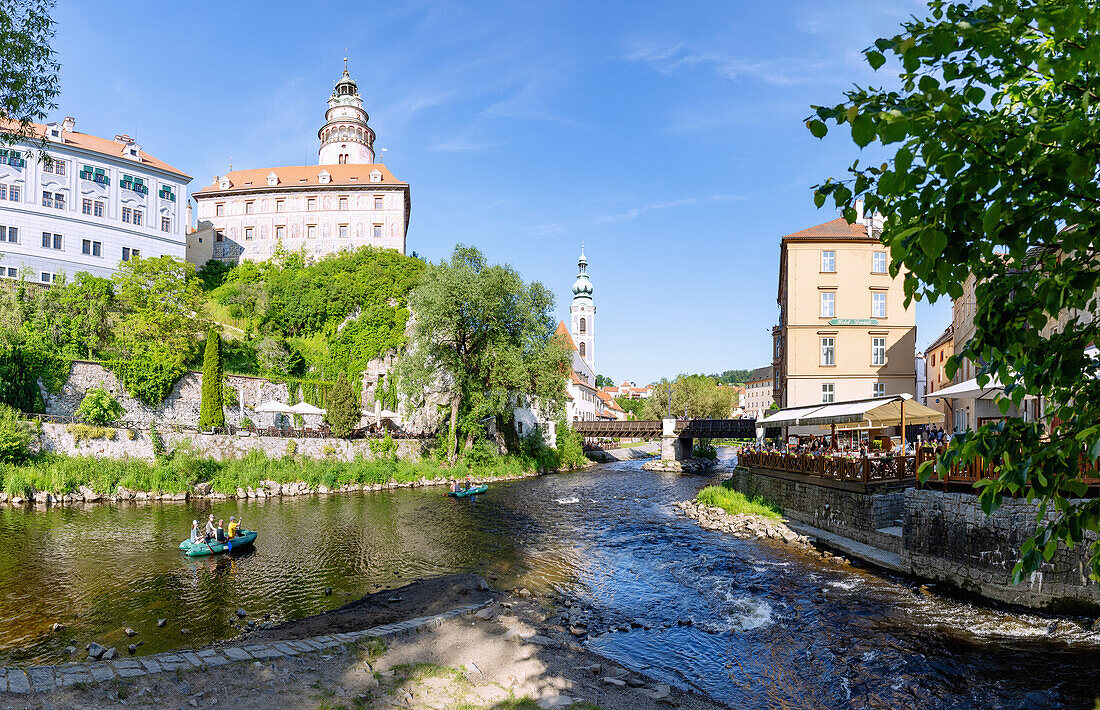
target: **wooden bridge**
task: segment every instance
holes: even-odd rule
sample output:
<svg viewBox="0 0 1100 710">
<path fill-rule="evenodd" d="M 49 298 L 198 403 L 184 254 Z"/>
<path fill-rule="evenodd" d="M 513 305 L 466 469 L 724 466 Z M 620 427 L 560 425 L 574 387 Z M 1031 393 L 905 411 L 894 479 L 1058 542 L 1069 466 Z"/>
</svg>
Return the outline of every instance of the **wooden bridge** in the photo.
<svg viewBox="0 0 1100 710">
<path fill-rule="evenodd" d="M 687 440 L 702 439 L 754 439 L 756 435 L 755 428 L 755 419 L 683 419 L 675 421 L 672 432 L 676 437 Z M 660 420 L 644 420 L 640 421 L 576 421 L 572 423 L 573 431 L 587 439 L 604 438 L 657 438 L 665 435 L 664 422 Z"/>
</svg>

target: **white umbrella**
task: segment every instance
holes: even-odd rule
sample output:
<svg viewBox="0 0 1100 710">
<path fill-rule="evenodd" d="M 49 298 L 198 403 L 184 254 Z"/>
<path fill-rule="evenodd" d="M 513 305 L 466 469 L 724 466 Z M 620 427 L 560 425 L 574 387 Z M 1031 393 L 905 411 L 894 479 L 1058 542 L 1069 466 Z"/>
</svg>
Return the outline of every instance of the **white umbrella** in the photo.
<svg viewBox="0 0 1100 710">
<path fill-rule="evenodd" d="M 292 414 L 296 413 L 291 407 L 283 403 L 274 401 L 266 401 L 253 408 L 255 412 L 274 413 Z"/>
<path fill-rule="evenodd" d="M 301 415 L 324 415 L 326 411 L 306 402 L 300 402 L 300 403 L 290 406 L 289 409 L 293 413 Z"/>
</svg>

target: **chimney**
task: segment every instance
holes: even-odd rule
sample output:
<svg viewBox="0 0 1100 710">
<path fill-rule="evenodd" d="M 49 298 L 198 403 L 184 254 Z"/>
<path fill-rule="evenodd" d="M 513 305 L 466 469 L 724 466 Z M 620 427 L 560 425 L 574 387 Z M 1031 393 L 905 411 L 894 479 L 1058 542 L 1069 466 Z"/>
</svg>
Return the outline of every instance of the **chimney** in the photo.
<svg viewBox="0 0 1100 710">
<path fill-rule="evenodd" d="M 68 116 L 62 121 L 62 130 L 66 132 L 73 132 L 75 128 L 75 118 Z"/>
<path fill-rule="evenodd" d="M 188 201 L 186 210 L 187 224 L 187 233 L 193 232 L 192 223 L 192 205 L 189 199 Z"/>
<path fill-rule="evenodd" d="M 856 214 L 856 223 L 862 223 L 864 218 L 864 201 L 861 199 L 856 199 L 854 203 L 854 207 Z"/>
</svg>

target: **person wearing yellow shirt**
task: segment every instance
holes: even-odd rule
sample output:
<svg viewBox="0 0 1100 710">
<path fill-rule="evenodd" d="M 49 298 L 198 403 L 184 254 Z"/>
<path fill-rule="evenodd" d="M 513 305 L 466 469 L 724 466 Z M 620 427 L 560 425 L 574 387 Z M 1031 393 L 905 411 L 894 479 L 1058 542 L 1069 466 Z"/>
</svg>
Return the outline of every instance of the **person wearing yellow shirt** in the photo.
<svg viewBox="0 0 1100 710">
<path fill-rule="evenodd" d="M 238 525 L 238 521 L 231 515 L 228 530 L 228 538 L 232 539 L 236 536 Z"/>
</svg>

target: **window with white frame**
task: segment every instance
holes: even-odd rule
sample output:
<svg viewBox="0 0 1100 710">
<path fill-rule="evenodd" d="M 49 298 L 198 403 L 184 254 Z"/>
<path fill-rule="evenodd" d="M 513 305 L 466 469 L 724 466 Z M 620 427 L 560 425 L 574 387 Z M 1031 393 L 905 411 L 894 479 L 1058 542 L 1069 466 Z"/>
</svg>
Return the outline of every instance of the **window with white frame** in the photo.
<svg viewBox="0 0 1100 710">
<path fill-rule="evenodd" d="M 225 212 L 225 203 L 217 203 L 215 206 L 215 215 L 221 217 L 219 216 L 224 216 Z"/>
<path fill-rule="evenodd" d="M 339 225 L 338 232 L 338 236 L 341 238 L 348 238 L 348 225 L 344 224 Z"/>
<path fill-rule="evenodd" d="M 285 225 L 277 225 L 275 228 L 275 237 L 278 241 L 278 239 L 283 239 L 285 235 Z"/>
<path fill-rule="evenodd" d="M 161 221 L 161 232 L 171 232 L 171 221 L 170 217 L 166 216 L 162 216 Z"/>
<path fill-rule="evenodd" d="M 821 399 L 822 403 L 831 403 L 835 401 L 835 390 L 834 383 L 821 383 Z"/>
<path fill-rule="evenodd" d="M 41 272 L 41 283 L 49 283 L 53 280 L 53 275 L 48 272 Z"/>
<path fill-rule="evenodd" d="M 836 364 L 835 359 L 835 341 L 834 337 L 820 337 L 820 364 L 823 366 L 833 366 Z"/>
<path fill-rule="evenodd" d="M 821 272 L 836 272 L 836 252 L 832 250 L 823 250 L 821 253 Z"/>
<path fill-rule="evenodd" d="M 383 236 L 383 226 L 380 224 L 374 224 L 373 227 L 373 235 L 375 239 L 381 239 Z"/>
<path fill-rule="evenodd" d="M 374 210 L 382 210 L 384 202 L 383 196 L 376 195 L 374 198 Z"/>
<path fill-rule="evenodd" d="M 132 223 L 132 218 L 133 212 L 132 208 L 127 207 L 123 207 L 121 211 L 121 216 L 122 222 L 127 223 Z"/>
<path fill-rule="evenodd" d="M 62 250 L 63 248 L 63 235 L 47 232 L 42 232 L 42 247 L 47 249 Z"/>
<path fill-rule="evenodd" d="M 884 366 L 886 363 L 886 337 L 872 337 L 872 365 L 877 366 Z"/>
<path fill-rule="evenodd" d="M 306 226 L 306 235 L 308 239 L 312 239 L 316 238 L 316 225 L 311 224 Z"/>
<path fill-rule="evenodd" d="M 307 210 L 311 211 L 316 209 L 316 198 L 311 197 L 307 199 Z"/>
<path fill-rule="evenodd" d="M 20 197 L 21 189 L 19 185 L 10 185 L 7 190 L 8 194 L 8 200 L 18 202 L 20 201 Z"/>
<path fill-rule="evenodd" d="M 122 252 L 122 261 L 130 261 L 131 259 L 140 257 L 140 250 L 127 247 L 123 247 Z"/>
<path fill-rule="evenodd" d="M 285 199 L 276 199 L 276 212 L 285 212 Z"/>
<path fill-rule="evenodd" d="M 872 295 L 872 318 L 886 318 L 886 293 L 882 292 L 874 292 Z"/>
<path fill-rule="evenodd" d="M 16 227 L 0 226 L 0 242 L 18 243 L 18 228 Z"/>
<path fill-rule="evenodd" d="M 100 257 L 102 254 L 102 244 L 100 241 L 96 241 L 85 239 L 82 242 L 82 254 L 96 257 Z"/>
<path fill-rule="evenodd" d="M 253 227 L 245 227 L 244 230 L 244 241 L 253 241 Z"/>
<path fill-rule="evenodd" d="M 348 210 L 348 196 L 340 196 L 338 199 L 338 208 L 341 210 Z"/>
<path fill-rule="evenodd" d="M 101 201 L 95 201 L 93 206 L 94 210 L 94 216 L 102 218 L 105 214 L 105 202 Z"/>
<path fill-rule="evenodd" d="M 141 226 L 143 222 L 143 211 L 138 209 L 134 209 L 133 214 L 133 224 L 136 226 Z"/>
<path fill-rule="evenodd" d="M 836 314 L 835 305 L 835 292 L 831 291 L 820 291 L 821 311 L 821 317 L 830 318 L 834 318 Z"/>
<path fill-rule="evenodd" d="M 245 215 L 253 214 L 254 205 L 254 201 L 245 201 Z"/>
<path fill-rule="evenodd" d="M 873 252 L 872 257 L 872 272 L 876 274 L 883 274 L 887 273 L 887 261 L 885 252 Z"/>
<path fill-rule="evenodd" d="M 873 384 L 872 397 L 884 397 L 886 393 L 885 392 L 885 384 L 877 382 Z"/>
<path fill-rule="evenodd" d="M 82 214 L 87 215 L 91 215 L 93 210 L 93 200 L 85 198 L 82 201 Z"/>
</svg>

